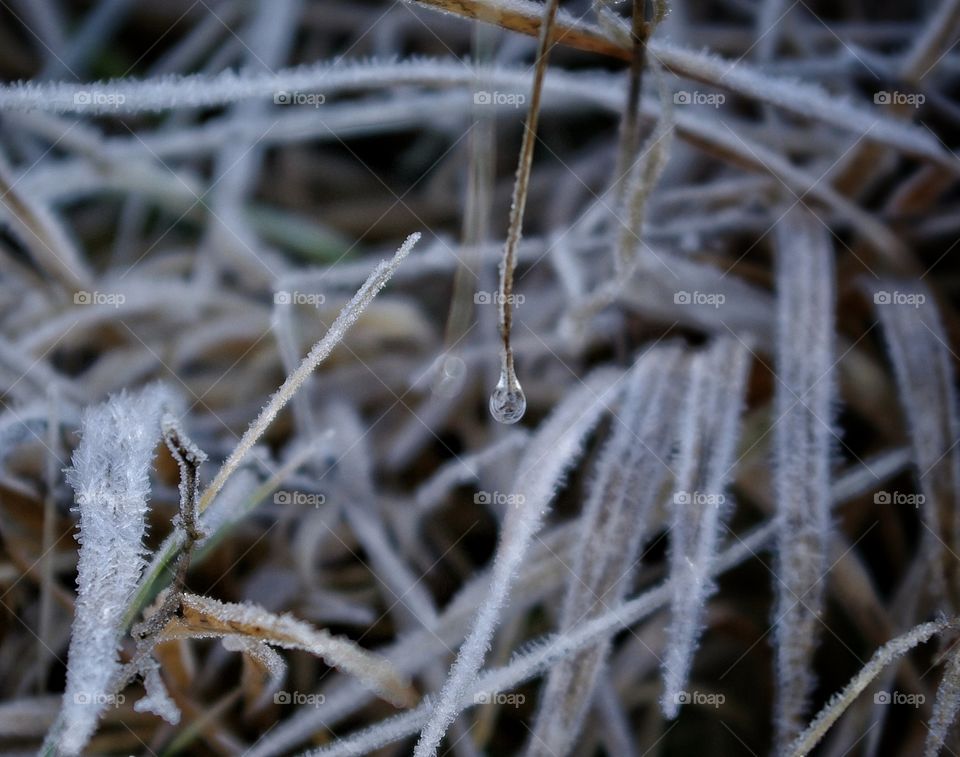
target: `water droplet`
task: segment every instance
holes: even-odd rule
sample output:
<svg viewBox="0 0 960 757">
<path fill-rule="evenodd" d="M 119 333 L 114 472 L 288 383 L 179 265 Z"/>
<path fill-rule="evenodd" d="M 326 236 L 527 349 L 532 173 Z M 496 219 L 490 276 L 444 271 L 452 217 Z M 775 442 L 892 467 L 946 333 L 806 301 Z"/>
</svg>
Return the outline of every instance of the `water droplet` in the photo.
<svg viewBox="0 0 960 757">
<path fill-rule="evenodd" d="M 510 372 L 503 370 L 497 385 L 490 397 L 489 407 L 491 414 L 496 421 L 505 424 L 512 424 L 517 422 L 523 417 L 526 407 L 526 399 L 519 383 L 515 376 Z"/>
<path fill-rule="evenodd" d="M 442 372 L 444 377 L 462 380 L 466 375 L 466 366 L 463 360 L 456 356 L 449 356 L 444 361 Z"/>
<path fill-rule="evenodd" d="M 442 397 L 451 398 L 457 396 L 462 390 L 467 376 L 466 365 L 462 359 L 454 355 L 449 355 L 444 358 L 440 369 L 433 383 L 432 390 L 435 395 Z"/>
</svg>

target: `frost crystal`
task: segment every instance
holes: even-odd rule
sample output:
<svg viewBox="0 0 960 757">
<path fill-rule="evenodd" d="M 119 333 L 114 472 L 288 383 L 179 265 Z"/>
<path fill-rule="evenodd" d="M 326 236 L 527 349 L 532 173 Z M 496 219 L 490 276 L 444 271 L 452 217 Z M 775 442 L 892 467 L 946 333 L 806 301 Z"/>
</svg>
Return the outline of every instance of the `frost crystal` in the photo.
<svg viewBox="0 0 960 757">
<path fill-rule="evenodd" d="M 710 578 L 725 518 L 733 508 L 727 503 L 726 484 L 735 463 L 740 415 L 749 363 L 747 350 L 735 339 L 720 339 L 709 351 L 694 358 L 685 420 L 681 421 L 684 431 L 678 465 L 678 486 L 671 503 L 673 512 L 671 520 L 672 622 L 667 634 L 668 644 L 664 665 L 665 688 L 662 704 L 665 715 L 671 719 L 677 715 L 700 633 L 705 603 L 714 588 Z"/>
<path fill-rule="evenodd" d="M 120 667 L 117 657 L 124 615 L 144 567 L 143 540 L 150 488 L 149 473 L 161 431 L 160 420 L 163 410 L 175 401 L 163 386 L 155 385 L 136 393 L 122 393 L 83 413 L 82 439 L 73 456 L 73 467 L 66 475 L 75 492 L 80 515 L 78 540 L 81 544 L 77 578 L 78 594 L 68 660 L 67 683 L 63 701 L 62 722 L 58 747 L 64 754 L 79 754 L 94 732 L 98 719 L 114 693 L 110 688 Z"/>
<path fill-rule="evenodd" d="M 777 286 L 778 294 L 774 449 L 774 484 L 780 528 L 775 584 L 777 599 L 774 618 L 778 690 L 776 707 L 778 742 L 783 747 L 802 729 L 809 696 L 813 688 L 812 657 L 819 637 L 830 526 L 830 463 L 834 385 L 834 288 L 833 255 L 826 228 L 807 209 L 797 206 L 784 216 L 777 228 Z"/>
</svg>

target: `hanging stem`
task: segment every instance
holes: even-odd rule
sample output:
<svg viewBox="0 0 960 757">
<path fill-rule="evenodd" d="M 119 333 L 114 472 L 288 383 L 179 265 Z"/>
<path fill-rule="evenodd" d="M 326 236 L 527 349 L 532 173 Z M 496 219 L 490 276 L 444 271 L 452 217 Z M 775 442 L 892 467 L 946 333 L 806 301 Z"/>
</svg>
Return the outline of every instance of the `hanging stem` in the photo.
<svg viewBox="0 0 960 757">
<path fill-rule="evenodd" d="M 624 214 L 625 219 L 631 218 L 627 188 L 640 142 L 639 111 L 642 92 L 643 74 L 646 62 L 646 49 L 650 28 L 645 19 L 645 0 L 634 0 L 632 8 L 631 34 L 632 42 L 632 56 L 624 114 L 621 126 L 617 172 L 615 179 L 616 192 L 615 207 Z M 625 220 L 625 226 L 615 262 L 619 274 L 624 274 L 629 268 L 635 245 L 631 244 L 629 237 L 635 233 L 629 220 Z"/>
<path fill-rule="evenodd" d="M 525 399 L 515 374 L 513 353 L 510 340 L 512 324 L 513 276 L 516 263 L 516 253 L 522 233 L 522 224 L 528 190 L 544 80 L 559 0 L 547 0 L 540 31 L 530 106 L 524 130 L 510 213 L 509 227 L 500 269 L 499 303 L 499 322 L 503 353 L 500 380 L 490 399 L 490 410 L 495 419 L 504 423 L 515 423 L 523 416 L 525 409 Z"/>
</svg>

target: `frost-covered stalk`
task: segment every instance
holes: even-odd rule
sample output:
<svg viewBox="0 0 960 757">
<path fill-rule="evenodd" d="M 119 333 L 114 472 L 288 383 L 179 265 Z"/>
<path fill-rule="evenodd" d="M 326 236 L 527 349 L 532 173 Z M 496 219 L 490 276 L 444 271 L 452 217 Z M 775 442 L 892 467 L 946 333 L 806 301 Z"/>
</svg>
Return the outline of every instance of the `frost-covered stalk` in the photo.
<svg viewBox="0 0 960 757">
<path fill-rule="evenodd" d="M 925 757 L 937 757 L 944 745 L 948 734 L 960 708 L 960 647 L 954 646 L 949 655 L 942 678 L 937 690 L 933 711 L 928 727 L 928 731 L 924 753 Z"/>
<path fill-rule="evenodd" d="M 415 694 L 405 677 L 399 674 L 388 661 L 364 649 L 349 639 L 333 636 L 325 629 L 318 629 L 290 615 L 279 615 L 272 613 L 253 603 L 225 603 L 211 598 L 183 593 L 180 597 L 179 614 L 172 618 L 157 635 L 158 641 L 192 638 L 222 638 L 227 640 L 228 648 L 239 651 L 248 647 L 248 643 L 272 645 L 287 649 L 299 649 L 322 657 L 326 663 L 358 678 L 362 684 L 397 706 L 413 706 Z"/>
<path fill-rule="evenodd" d="M 420 238 L 420 232 L 415 232 L 408 237 L 389 261 L 381 261 L 351 300 L 344 307 L 324 337 L 314 345 L 295 371 L 291 373 L 251 424 L 202 496 L 199 505 L 200 513 L 205 510 L 262 434 L 306 379 L 340 342 L 350 328 L 389 280 L 396 269 Z"/>
<path fill-rule="evenodd" d="M 540 428 L 520 462 L 514 495 L 521 506 L 509 509 L 502 526 L 500 540 L 495 554 L 489 591 L 479 607 L 471 630 L 461 647 L 458 656 L 438 697 L 436 706 L 422 731 L 415 753 L 416 757 L 427 757 L 435 753 L 445 733 L 462 706 L 462 697 L 480 669 L 512 584 L 533 537 L 538 529 L 563 477 L 582 451 L 585 437 L 599 421 L 616 392 L 613 386 L 615 379 L 610 371 L 597 371 L 576 391 L 569 393 Z"/>
<path fill-rule="evenodd" d="M 779 752 L 794 757 L 802 757 L 810 752 L 862 691 L 873 681 L 886 666 L 900 658 L 919 644 L 927 642 L 934 635 L 956 625 L 956 619 L 937 621 L 918 625 L 906 633 L 888 642 L 876 651 L 871 659 L 847 685 L 843 690 L 833 696 L 812 721 L 788 748 Z"/>
<path fill-rule="evenodd" d="M 901 403 L 908 422 L 914 462 L 923 496 L 924 554 L 929 555 L 931 573 L 939 584 L 937 594 L 948 598 L 954 612 L 960 607 L 960 575 L 955 554 L 960 547 L 960 509 L 958 500 L 960 483 L 960 425 L 949 344 L 930 290 L 920 282 L 880 281 L 869 286 L 884 332 L 894 370 Z"/>
<path fill-rule="evenodd" d="M 674 718 L 678 714 L 701 629 L 705 604 L 715 587 L 711 579 L 720 534 L 726 517 L 732 509 L 726 498 L 726 483 L 734 466 L 749 360 L 748 350 L 734 339 L 719 339 L 707 352 L 696 356 L 684 419 L 678 468 L 678 487 L 672 502 L 670 557 L 673 597 L 671 604 L 672 616 L 664 665 L 664 690 L 662 706 L 666 718 Z"/>
<path fill-rule="evenodd" d="M 228 69 L 213 76 L 200 74 L 93 82 L 17 82 L 0 85 L 0 109 L 11 111 L 37 111 L 113 116 L 124 114 L 206 106 L 219 106 L 256 97 L 268 97 L 278 90 L 323 90 L 328 97 L 340 90 L 421 82 L 425 79 L 475 84 L 475 72 L 468 66 L 447 67 L 435 60 L 353 64 L 337 59 L 269 73 Z M 809 118 L 814 118 L 868 140 L 929 161 L 956 173 L 956 162 L 933 135 L 918 125 L 877 114 L 874 110 L 830 95 L 824 88 L 790 78 L 767 74 L 742 60 L 735 64 L 707 52 L 687 49 L 669 41 L 652 39 L 648 44 L 648 53 L 667 69 L 681 73 L 693 80 L 711 82 L 740 94 Z M 611 91 L 617 113 L 622 109 L 622 85 Z M 561 16 L 552 36 L 557 39 L 572 39 L 564 30 Z M 497 67 L 485 72 L 491 85 L 500 86 Z M 526 67 L 515 81 L 529 83 L 530 75 Z M 528 3 L 542 18 L 543 4 Z M 629 30 L 624 27 L 624 42 L 632 49 Z M 77 94 L 90 95 L 78 100 Z"/>
<path fill-rule="evenodd" d="M 803 727 L 809 696 L 813 688 L 812 659 L 818 640 L 830 526 L 830 464 L 834 386 L 834 264 L 827 230 L 809 211 L 798 204 L 779 221 L 776 235 L 777 303 L 776 376 L 774 431 L 774 487 L 780 526 L 775 577 L 776 602 L 774 619 L 777 686 L 775 723 L 777 752 L 781 752 Z"/>
<path fill-rule="evenodd" d="M 559 625 L 564 632 L 620 603 L 630 585 L 638 546 L 647 529 L 651 511 L 671 470 L 666 466 L 673 437 L 671 426 L 680 404 L 680 351 L 674 347 L 649 351 L 630 372 L 623 404 L 618 408 L 611 435 L 603 447 L 579 529 L 583 536 L 574 554 Z M 575 745 L 584 718 L 592 702 L 598 675 L 610 652 L 610 638 L 556 665 L 548 676 L 527 750 L 528 757 L 569 754 Z"/>
<path fill-rule="evenodd" d="M 464 708 L 475 702 L 477 694 L 486 694 L 513 689 L 535 676 L 549 670 L 571 655 L 625 628 L 629 628 L 668 605 L 671 591 L 669 580 L 573 628 L 551 636 L 517 654 L 506 666 L 486 671 L 467 684 L 462 701 Z M 307 753 L 313 757 L 344 757 L 348 755 L 367 755 L 391 742 L 416 732 L 427 719 L 432 710 L 429 699 L 416 709 L 374 725 L 325 748 Z M 719 554 L 713 566 L 717 574 L 724 572 L 765 550 L 774 537 L 774 523 L 766 523 L 744 537 L 735 539 L 732 544 Z M 254 751 L 256 755 L 276 755 L 282 750 L 275 745 L 270 751 Z"/>
<path fill-rule="evenodd" d="M 79 531 L 78 593 L 68 659 L 67 680 L 60 719 L 48 737 L 47 747 L 64 754 L 78 754 L 87 744 L 112 694 L 111 683 L 121 667 L 117 658 L 126 608 L 135 592 L 145 561 L 142 541 L 150 491 L 149 474 L 161 430 L 160 419 L 164 410 L 174 399 L 163 386 L 154 385 L 134 394 L 122 393 L 85 412 L 82 421 L 82 439 L 73 456 L 73 468 L 68 471 L 68 480 L 75 491 L 80 514 Z"/>
</svg>

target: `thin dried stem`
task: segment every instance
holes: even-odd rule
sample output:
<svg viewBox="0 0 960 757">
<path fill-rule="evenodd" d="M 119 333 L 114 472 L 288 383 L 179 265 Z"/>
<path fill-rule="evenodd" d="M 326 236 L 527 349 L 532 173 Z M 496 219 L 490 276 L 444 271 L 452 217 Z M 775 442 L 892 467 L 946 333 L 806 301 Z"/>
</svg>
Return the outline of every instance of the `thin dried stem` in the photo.
<svg viewBox="0 0 960 757">
<path fill-rule="evenodd" d="M 551 36 L 560 0 L 546 0 L 536 57 L 534 78 L 527 118 L 524 129 L 510 212 L 509 226 L 500 269 L 499 300 L 499 325 L 503 351 L 500 382 L 491 397 L 491 412 L 498 421 L 513 423 L 519 421 L 523 414 L 525 406 L 522 390 L 516 376 L 511 341 L 514 274 L 527 197 L 542 96 L 543 84 L 552 43 Z"/>
<path fill-rule="evenodd" d="M 249 451 L 304 381 L 329 354 L 343 338 L 345 334 L 387 282 L 395 270 L 420 238 L 419 232 L 408 237 L 391 260 L 381 262 L 370 275 L 362 287 L 340 313 L 323 339 L 316 343 L 294 372 L 290 374 L 249 427 L 200 499 L 198 510 L 204 512 Z"/>
</svg>

